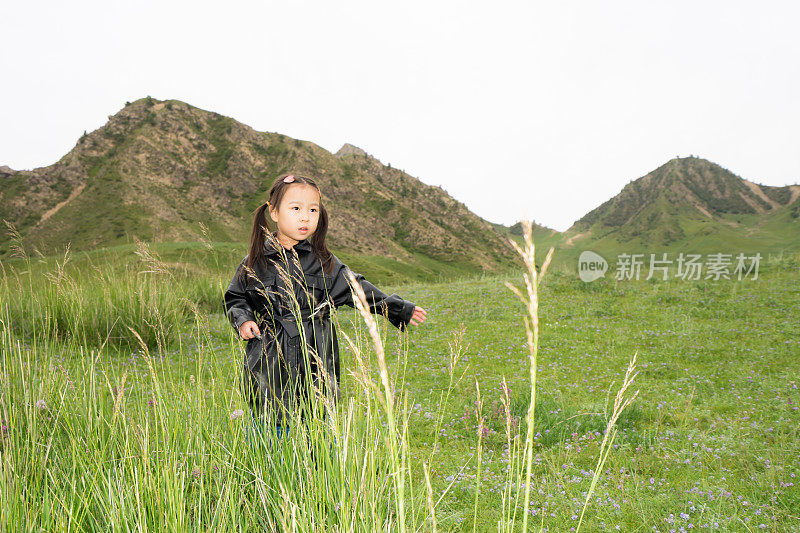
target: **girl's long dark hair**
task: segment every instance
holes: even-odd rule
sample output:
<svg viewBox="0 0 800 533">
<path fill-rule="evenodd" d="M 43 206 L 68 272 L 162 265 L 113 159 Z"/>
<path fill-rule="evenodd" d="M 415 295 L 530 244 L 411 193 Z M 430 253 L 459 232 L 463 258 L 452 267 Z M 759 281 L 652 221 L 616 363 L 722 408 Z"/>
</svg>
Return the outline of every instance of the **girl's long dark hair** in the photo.
<svg viewBox="0 0 800 533">
<path fill-rule="evenodd" d="M 309 239 L 314 253 L 321 262 L 324 274 L 330 274 L 333 263 L 333 257 L 326 244 L 326 240 L 328 228 L 328 213 L 322 201 L 322 194 L 314 179 L 294 174 L 294 180 L 288 184 L 283 181 L 288 174 L 277 178 L 271 187 L 268 194 L 268 201 L 255 209 L 248 255 L 245 266 L 254 271 L 258 262 L 264 262 L 263 251 L 267 238 L 267 231 L 274 233 L 270 228 L 272 222 L 267 215 L 271 205 L 279 209 L 284 195 L 287 189 L 294 184 L 304 184 L 312 186 L 320 193 L 319 218 L 317 228 Z M 274 238 L 270 240 L 277 244 Z"/>
</svg>

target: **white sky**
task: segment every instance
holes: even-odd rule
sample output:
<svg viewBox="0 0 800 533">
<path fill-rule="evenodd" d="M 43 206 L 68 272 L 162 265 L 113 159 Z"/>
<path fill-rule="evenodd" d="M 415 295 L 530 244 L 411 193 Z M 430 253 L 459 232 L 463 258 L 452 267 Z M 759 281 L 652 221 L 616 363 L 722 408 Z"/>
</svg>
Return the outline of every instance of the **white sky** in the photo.
<svg viewBox="0 0 800 533">
<path fill-rule="evenodd" d="M 346 141 L 432 185 L 439 185 L 486 220 L 510 224 L 525 216 L 561 231 L 626 185 L 677 155 L 700 155 L 752 181 L 776 186 L 800 182 L 800 3 L 787 1 L 537 2 L 367 2 L 298 1 L 240 2 L 103 2 L 2 2 L 0 8 L 0 164 L 20 170 L 50 165 L 70 150 L 84 130 L 93 131 L 128 102 L 148 95 L 160 99 L 175 99 L 234 118 L 258 130 L 278 132 L 315 143 L 334 153 Z"/>
</svg>

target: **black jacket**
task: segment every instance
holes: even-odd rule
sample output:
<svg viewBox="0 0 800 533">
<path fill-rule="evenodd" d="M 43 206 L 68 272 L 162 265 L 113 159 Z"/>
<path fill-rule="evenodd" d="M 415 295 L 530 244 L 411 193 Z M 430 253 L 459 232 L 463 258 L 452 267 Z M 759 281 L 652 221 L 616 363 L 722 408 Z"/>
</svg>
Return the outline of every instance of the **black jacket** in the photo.
<svg viewBox="0 0 800 533">
<path fill-rule="evenodd" d="M 354 306 L 353 296 L 345 273 L 350 269 L 334 256 L 330 274 L 324 274 L 321 262 L 314 253 L 311 245 L 306 238 L 295 245 L 296 261 L 292 249 L 281 251 L 268 242 L 263 249 L 265 260 L 253 270 L 256 277 L 242 272 L 247 256 L 241 262 L 224 296 L 227 317 L 237 333 L 244 322 L 251 320 L 258 324 L 262 338 L 247 340 L 243 385 L 251 407 L 256 415 L 265 410 L 280 424 L 284 410 L 294 410 L 299 398 L 308 394 L 306 377 L 335 401 L 339 398 L 339 350 L 336 332 L 330 318 L 330 309 L 343 305 Z M 395 326 L 403 330 L 411 319 L 415 305 L 395 294 L 387 296 L 358 273 L 353 273 L 364 292 L 371 312 L 383 314 Z M 320 375 L 318 362 L 322 362 L 327 379 Z M 331 387 L 325 387 L 321 381 L 329 383 Z"/>
</svg>

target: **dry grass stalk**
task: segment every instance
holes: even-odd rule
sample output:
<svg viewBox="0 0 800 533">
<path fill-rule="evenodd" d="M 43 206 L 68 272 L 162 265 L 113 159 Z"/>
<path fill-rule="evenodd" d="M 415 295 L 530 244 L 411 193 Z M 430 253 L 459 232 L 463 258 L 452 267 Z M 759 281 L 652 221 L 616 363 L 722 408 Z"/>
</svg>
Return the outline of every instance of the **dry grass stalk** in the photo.
<svg viewBox="0 0 800 533">
<path fill-rule="evenodd" d="M 161 274 L 165 274 L 172 278 L 173 276 L 171 271 L 167 264 L 162 261 L 156 252 L 152 250 L 146 242 L 141 240 L 134 236 L 134 241 L 136 245 L 136 249 L 135 253 L 145 265 L 146 270 L 140 270 L 140 274 L 150 273 Z"/>
<path fill-rule="evenodd" d="M 370 312 L 364 291 L 356 279 L 351 270 L 348 269 L 346 275 L 352 290 L 355 294 L 354 303 L 356 308 L 366 323 L 376 351 L 380 375 L 384 391 L 385 405 L 390 433 L 389 438 L 391 449 L 391 458 L 396 484 L 396 503 L 398 507 L 398 521 L 399 531 L 405 532 L 405 512 L 404 489 L 405 474 L 402 470 L 398 455 L 397 429 L 394 408 L 394 394 L 389 381 L 388 368 L 386 362 L 383 344 L 377 326 L 377 322 Z"/>
<path fill-rule="evenodd" d="M 200 222 L 201 235 L 199 239 L 202 245 L 208 250 L 214 249 L 209 238 L 208 231 L 208 227 L 202 222 Z"/>
<path fill-rule="evenodd" d="M 639 389 L 629 397 L 625 397 L 626 392 L 638 373 L 634 373 L 636 366 L 637 352 L 635 352 L 628 365 L 622 385 L 618 391 L 615 398 L 613 411 L 608 421 L 604 436 L 601 443 L 598 460 L 589 489 L 584 504 L 578 524 L 576 528 L 576 533 L 580 529 L 585 512 L 602 470 L 616 434 L 615 424 L 622 413 L 638 395 Z"/>
<path fill-rule="evenodd" d="M 525 481 L 525 497 L 522 508 L 527 510 L 530 499 L 530 482 L 532 471 L 534 422 L 537 370 L 538 338 L 539 331 L 538 312 L 538 287 L 550 263 L 555 248 L 550 249 L 541 270 L 537 271 L 535 261 L 535 248 L 532 237 L 532 221 L 523 219 L 522 223 L 525 243 L 525 249 L 521 248 L 514 240 L 510 240 L 511 244 L 520 255 L 524 261 L 527 271 L 523 276 L 526 287 L 526 292 L 524 296 L 518 288 L 508 282 L 504 283 L 521 301 L 525 305 L 527 313 L 525 320 L 527 343 L 529 349 L 531 398 L 527 415 L 527 431 L 525 445 L 526 474 Z M 527 531 L 528 512 L 524 512 L 522 531 Z"/>
<path fill-rule="evenodd" d="M 10 247 L 11 257 L 17 257 L 27 261 L 28 257 L 22 245 L 22 239 L 21 235 L 14 225 L 14 224 L 5 219 L 2 219 L 7 228 L 7 232 L 11 241 Z"/>
<path fill-rule="evenodd" d="M 435 513 L 435 506 L 433 500 L 433 496 L 432 487 L 430 482 L 430 478 L 429 469 L 427 463 L 423 463 L 423 468 L 425 477 L 427 492 L 427 499 L 429 510 L 431 515 L 431 519 L 432 529 L 433 533 L 437 533 L 437 523 Z"/>
</svg>

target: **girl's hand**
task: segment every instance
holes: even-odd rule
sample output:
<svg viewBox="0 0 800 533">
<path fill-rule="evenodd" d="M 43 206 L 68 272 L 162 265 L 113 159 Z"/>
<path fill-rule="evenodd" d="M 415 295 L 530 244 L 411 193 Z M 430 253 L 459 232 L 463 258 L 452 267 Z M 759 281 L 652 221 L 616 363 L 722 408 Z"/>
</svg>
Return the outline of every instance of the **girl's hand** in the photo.
<svg viewBox="0 0 800 533">
<path fill-rule="evenodd" d="M 419 306 L 415 306 L 415 308 L 409 323 L 412 325 L 418 325 L 424 322 L 426 318 L 427 311 Z"/>
<path fill-rule="evenodd" d="M 239 329 L 240 336 L 245 340 L 251 339 L 255 337 L 260 337 L 260 332 L 256 322 L 252 321 L 245 321 Z"/>
</svg>

